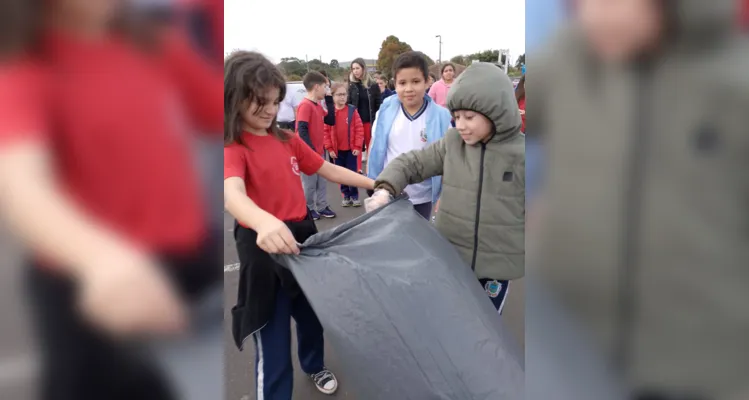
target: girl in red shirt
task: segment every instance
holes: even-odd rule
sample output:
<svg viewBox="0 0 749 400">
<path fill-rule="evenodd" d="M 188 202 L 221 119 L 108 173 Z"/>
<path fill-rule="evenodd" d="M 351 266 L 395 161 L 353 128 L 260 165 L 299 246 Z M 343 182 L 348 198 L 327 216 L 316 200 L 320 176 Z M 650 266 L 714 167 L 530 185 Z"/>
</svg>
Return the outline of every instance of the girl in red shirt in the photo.
<svg viewBox="0 0 749 400">
<path fill-rule="evenodd" d="M 292 398 L 293 380 L 290 343 L 290 318 L 294 318 L 297 325 L 298 349 L 301 367 L 311 378 L 320 392 L 331 395 L 339 388 L 336 378 L 324 365 L 323 329 L 314 312 L 289 271 L 273 261 L 269 253 L 299 254 L 298 245 L 317 232 L 314 221 L 310 218 L 299 174 L 319 174 L 327 180 L 341 184 L 371 189 L 374 182 L 370 179 L 325 161 L 295 134 L 279 129 L 276 122 L 277 107 L 285 95 L 286 86 L 282 73 L 259 52 L 235 51 L 225 61 L 224 103 L 225 107 L 224 190 L 226 208 L 236 219 L 234 234 L 240 263 L 240 279 L 237 304 L 232 310 L 234 340 L 240 351 L 246 339 L 251 336 L 256 347 L 256 383 L 257 397 L 273 400 L 287 400 Z"/>
<path fill-rule="evenodd" d="M 522 125 L 521 130 L 524 134 L 526 130 L 526 102 L 525 79 L 525 75 L 523 75 L 519 81 L 518 85 L 515 91 L 515 96 L 519 107 L 522 120 Z"/>
<path fill-rule="evenodd" d="M 39 343 L 41 366 L 40 399 L 174 399 L 171 386 L 179 382 L 157 368 L 152 343 L 143 343 L 143 335 L 170 334 L 170 345 L 185 338 L 172 336 L 200 325 L 197 319 L 188 319 L 189 307 L 221 296 L 224 278 L 219 270 L 221 233 L 210 234 L 188 134 L 191 128 L 217 133 L 223 125 L 219 68 L 208 66 L 172 28 L 138 19 L 152 29 L 132 36 L 118 20 L 121 2 L 60 0 L 37 2 L 17 0 L 11 10 L 37 7 L 24 14 L 41 20 L 21 24 L 23 32 L 42 26 L 42 30 L 33 32 L 27 61 L 0 67 L 0 204 L 14 230 L 31 250 L 30 268 L 26 268 L 31 317 Z M 194 367 L 202 372 L 208 386 L 222 381 L 210 375 L 210 363 Z M 221 337 L 196 335 L 208 340 Z M 219 316 L 222 309 L 208 310 Z"/>
<path fill-rule="evenodd" d="M 355 172 L 358 170 L 357 158 L 361 153 L 364 140 L 364 127 L 358 112 L 354 106 L 346 104 L 347 100 L 347 88 L 344 83 L 336 82 L 332 87 L 335 111 L 335 126 L 325 125 L 324 130 L 324 147 L 335 164 Z M 361 207 L 358 188 L 353 186 L 341 185 L 341 192 L 343 196 L 342 207 Z"/>
</svg>

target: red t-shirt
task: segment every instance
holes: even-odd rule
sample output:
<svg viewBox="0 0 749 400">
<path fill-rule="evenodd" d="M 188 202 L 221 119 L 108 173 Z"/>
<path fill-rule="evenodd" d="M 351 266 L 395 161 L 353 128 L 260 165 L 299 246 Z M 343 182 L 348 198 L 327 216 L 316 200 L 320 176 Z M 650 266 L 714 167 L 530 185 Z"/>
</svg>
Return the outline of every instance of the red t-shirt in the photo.
<svg viewBox="0 0 749 400">
<path fill-rule="evenodd" d="M 297 128 L 297 134 L 299 134 L 298 128 L 300 122 L 307 122 L 311 141 L 314 148 L 318 154 L 322 155 L 324 150 L 323 146 L 324 142 L 324 118 L 326 113 L 321 104 L 315 102 L 304 97 L 297 110 L 296 124 Z"/>
<path fill-rule="evenodd" d="M 23 141 L 35 141 L 42 140 L 46 129 L 46 115 L 44 111 L 45 107 L 43 103 L 45 99 L 44 91 L 46 74 L 40 65 L 29 59 L 23 59 L 10 64 L 0 65 L 0 146 L 6 146 Z"/>
<path fill-rule="evenodd" d="M 526 107 L 526 98 L 524 97 L 518 101 L 519 109 L 525 111 Z M 525 134 L 526 122 L 526 116 L 524 113 L 521 117 L 522 121 L 522 125 L 521 129 Z"/>
<path fill-rule="evenodd" d="M 235 177 L 242 178 L 245 183 L 247 196 L 262 209 L 283 221 L 300 221 L 305 219 L 307 215 L 306 202 L 299 172 L 313 176 L 322 166 L 325 161 L 295 134 L 288 132 L 290 140 L 283 142 L 271 135 L 259 136 L 244 132 L 242 139 L 245 145 L 234 143 L 224 147 L 224 179 Z"/>
<path fill-rule="evenodd" d="M 203 102 L 219 102 L 215 95 L 207 96 L 214 81 L 199 80 L 183 85 L 170 79 L 166 71 L 178 69 L 189 71 L 192 66 L 168 61 L 169 55 L 183 55 L 182 50 L 167 51 L 164 65 L 146 58 L 127 42 L 114 39 L 104 42 L 84 43 L 57 33 L 46 38 L 40 63 L 44 70 L 29 63 L 3 72 L 0 81 L 0 145 L 32 140 L 47 146 L 54 160 L 55 172 L 61 187 L 79 207 L 96 220 L 149 250 L 160 253 L 191 251 L 201 244 L 206 234 L 206 212 L 189 141 L 191 126 L 187 124 L 187 115 L 202 119 L 197 123 L 204 127 L 214 125 L 211 132 L 219 132 L 222 115 L 209 115 L 204 111 L 212 107 L 197 100 L 186 105 L 205 109 L 184 112 L 179 94 L 200 93 Z M 177 76 L 196 76 L 189 72 Z"/>
<path fill-rule="evenodd" d="M 741 0 L 740 6 L 740 10 L 738 14 L 739 16 L 739 24 L 742 30 L 749 31 L 749 0 Z"/>
</svg>

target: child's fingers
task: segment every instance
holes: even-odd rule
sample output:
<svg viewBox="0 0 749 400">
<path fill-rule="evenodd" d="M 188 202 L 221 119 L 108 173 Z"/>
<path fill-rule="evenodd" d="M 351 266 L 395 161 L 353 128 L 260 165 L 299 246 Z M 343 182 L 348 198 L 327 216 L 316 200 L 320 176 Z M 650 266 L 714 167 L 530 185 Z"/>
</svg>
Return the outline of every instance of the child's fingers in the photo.
<svg viewBox="0 0 749 400">
<path fill-rule="evenodd" d="M 273 242 L 271 238 L 267 238 L 262 241 L 258 243 L 259 247 L 269 254 L 273 254 L 278 253 L 278 249 Z"/>
<path fill-rule="evenodd" d="M 288 254 L 298 254 L 299 250 L 294 237 L 290 231 L 287 228 L 285 231 L 281 232 L 279 236 L 284 243 L 287 250 L 288 248 Z"/>
<path fill-rule="evenodd" d="M 276 235 L 271 236 L 270 240 L 273 244 L 273 246 L 275 249 L 274 253 L 290 254 L 289 253 L 290 249 L 288 249 L 282 238 L 278 234 L 274 234 Z"/>
</svg>

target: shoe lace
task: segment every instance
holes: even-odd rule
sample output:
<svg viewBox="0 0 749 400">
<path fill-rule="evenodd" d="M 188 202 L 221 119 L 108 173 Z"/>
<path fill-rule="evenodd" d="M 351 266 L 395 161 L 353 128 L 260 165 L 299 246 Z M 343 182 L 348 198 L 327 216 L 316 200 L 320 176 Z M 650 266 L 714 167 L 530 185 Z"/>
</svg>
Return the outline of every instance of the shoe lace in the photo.
<svg viewBox="0 0 749 400">
<path fill-rule="evenodd" d="M 313 375 L 313 380 L 318 384 L 323 385 L 334 378 L 332 374 L 329 370 L 325 369 L 324 370 L 317 373 Z"/>
</svg>

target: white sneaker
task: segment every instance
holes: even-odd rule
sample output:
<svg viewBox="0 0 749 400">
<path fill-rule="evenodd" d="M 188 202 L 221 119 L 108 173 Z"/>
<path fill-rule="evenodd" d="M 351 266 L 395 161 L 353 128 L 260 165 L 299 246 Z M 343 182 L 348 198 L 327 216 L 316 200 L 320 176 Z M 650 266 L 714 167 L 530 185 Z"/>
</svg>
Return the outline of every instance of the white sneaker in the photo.
<svg viewBox="0 0 749 400">
<path fill-rule="evenodd" d="M 310 377 L 319 391 L 324 394 L 331 395 L 337 391 L 338 387 L 338 383 L 336 378 L 334 374 L 326 368 L 316 374 L 311 374 Z"/>
</svg>

